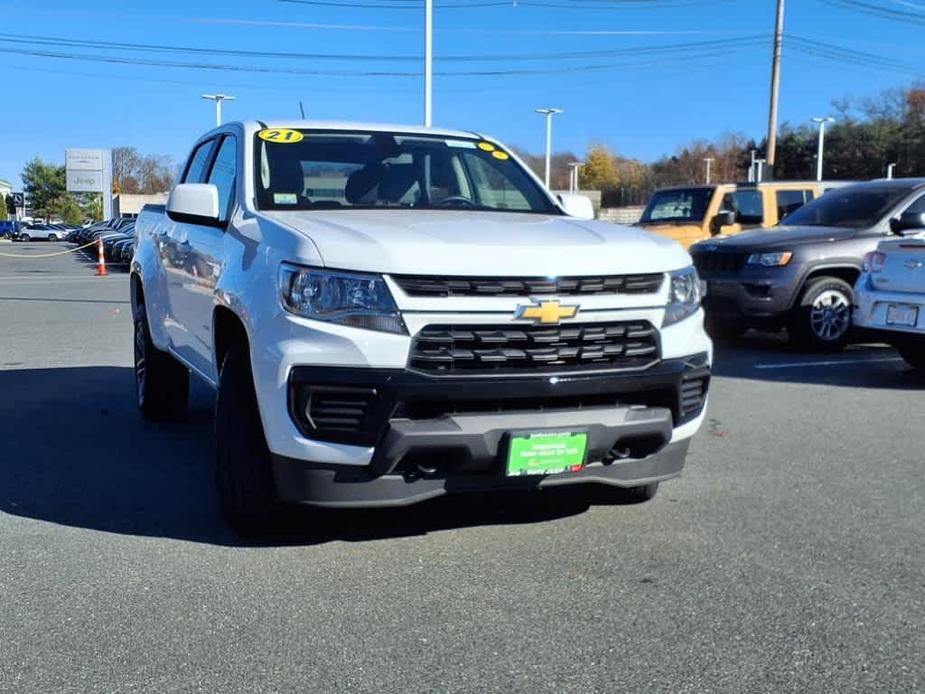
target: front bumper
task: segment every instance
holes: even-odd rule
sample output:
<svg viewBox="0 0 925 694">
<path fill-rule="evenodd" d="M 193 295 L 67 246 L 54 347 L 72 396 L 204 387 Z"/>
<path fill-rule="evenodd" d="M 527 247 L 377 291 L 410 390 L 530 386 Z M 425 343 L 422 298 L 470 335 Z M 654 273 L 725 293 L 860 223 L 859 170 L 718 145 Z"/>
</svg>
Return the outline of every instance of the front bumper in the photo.
<svg viewBox="0 0 925 694">
<path fill-rule="evenodd" d="M 500 473 L 396 473 L 379 476 L 367 468 L 318 464 L 277 456 L 272 457 L 278 493 L 283 501 L 321 507 L 348 508 L 406 506 L 447 494 L 511 490 L 528 490 L 580 484 L 601 484 L 619 487 L 629 487 L 667 480 L 681 474 L 689 445 L 689 438 L 668 445 L 656 453 L 639 460 L 625 460 L 609 464 L 593 463 L 576 472 L 534 477 L 505 477 Z"/>
<path fill-rule="evenodd" d="M 643 371 L 583 373 L 563 375 L 434 377 L 407 370 L 306 367 L 292 368 L 289 381 L 289 408 L 291 420 L 305 438 L 353 446 L 369 446 L 372 452 L 370 464 L 361 466 L 312 462 L 274 454 L 274 471 L 279 494 L 284 501 L 334 506 L 401 505 L 455 491 L 596 482 L 624 486 L 634 486 L 679 475 L 688 441 L 677 434 L 698 424 L 705 407 L 710 375 L 708 354 L 688 358 L 667 360 Z M 586 466 L 581 472 L 547 476 L 527 481 L 504 477 L 508 438 L 512 432 L 577 431 L 588 432 Z"/>
<path fill-rule="evenodd" d="M 709 318 L 756 325 L 781 323 L 790 311 L 793 301 L 793 286 L 791 277 L 766 273 L 753 273 L 745 271 L 742 275 L 730 277 L 705 276 L 708 288 L 704 303 L 704 310 Z M 783 270 L 775 267 L 774 271 Z"/>
</svg>

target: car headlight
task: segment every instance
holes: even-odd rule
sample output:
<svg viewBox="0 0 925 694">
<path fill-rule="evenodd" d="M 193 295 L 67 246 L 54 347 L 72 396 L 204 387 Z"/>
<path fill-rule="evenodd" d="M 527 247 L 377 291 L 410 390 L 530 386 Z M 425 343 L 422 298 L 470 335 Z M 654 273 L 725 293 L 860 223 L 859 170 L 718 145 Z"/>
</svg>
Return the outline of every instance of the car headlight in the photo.
<svg viewBox="0 0 925 694">
<path fill-rule="evenodd" d="M 696 313 L 700 306 L 702 297 L 701 284 L 698 274 L 692 266 L 670 273 L 670 281 L 669 296 L 663 328 L 674 324 Z"/>
<path fill-rule="evenodd" d="M 404 323 L 384 279 L 379 275 L 326 270 L 282 264 L 280 274 L 281 305 L 289 312 L 308 318 L 353 327 L 400 334 L 407 334 Z"/>
<path fill-rule="evenodd" d="M 790 261 L 792 257 L 792 252 L 786 251 L 781 252 L 761 253 L 755 253 L 750 255 L 747 260 L 747 265 L 759 265 L 765 267 L 778 267 L 787 265 Z"/>
</svg>

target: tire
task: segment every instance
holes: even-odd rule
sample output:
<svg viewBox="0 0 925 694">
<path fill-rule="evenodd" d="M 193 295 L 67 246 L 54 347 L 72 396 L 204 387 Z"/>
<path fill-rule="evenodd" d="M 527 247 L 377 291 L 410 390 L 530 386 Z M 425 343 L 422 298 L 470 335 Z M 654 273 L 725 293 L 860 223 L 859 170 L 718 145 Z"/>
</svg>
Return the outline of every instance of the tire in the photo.
<svg viewBox="0 0 925 694">
<path fill-rule="evenodd" d="M 815 351 L 840 351 L 846 346 L 849 340 L 851 324 L 851 308 L 853 301 L 853 289 L 846 281 L 832 277 L 820 277 L 810 281 L 804 289 L 797 306 L 792 312 L 789 330 L 791 336 L 798 344 Z"/>
<path fill-rule="evenodd" d="M 19 236 L 19 240 L 23 242 L 27 242 L 31 241 L 31 236 L 27 233 L 21 233 Z"/>
<path fill-rule="evenodd" d="M 606 493 L 607 501 L 614 504 L 623 505 L 637 504 L 649 501 L 655 497 L 659 487 L 659 482 L 654 482 L 650 484 L 627 488 L 613 487 L 606 487 Z"/>
<path fill-rule="evenodd" d="M 744 335 L 748 328 L 740 323 L 730 322 L 721 322 L 716 319 L 707 318 L 705 325 L 706 332 L 717 342 L 729 342 L 737 340 Z"/>
<path fill-rule="evenodd" d="M 897 348 L 904 361 L 913 369 L 919 371 L 925 371 L 925 341 L 918 343 L 914 342 L 898 345 Z"/>
<path fill-rule="evenodd" d="M 134 361 L 136 396 L 136 402 L 139 410 L 145 419 L 157 421 L 181 419 L 185 415 L 188 402 L 189 386 L 189 371 L 169 354 L 156 348 L 152 341 L 143 300 L 136 309 L 134 321 Z"/>
<path fill-rule="evenodd" d="M 58 241 L 58 237 L 54 234 L 49 234 L 47 238 L 48 243 L 49 242 L 56 242 Z"/>
<path fill-rule="evenodd" d="M 245 347 L 237 346 L 228 351 L 221 368 L 214 420 L 216 447 L 216 481 L 222 511 L 227 523 L 242 537 L 252 537 L 275 531 L 280 520 L 282 505 L 278 498 L 272 475 L 271 457 L 264 434 L 259 413 L 248 352 Z"/>
</svg>

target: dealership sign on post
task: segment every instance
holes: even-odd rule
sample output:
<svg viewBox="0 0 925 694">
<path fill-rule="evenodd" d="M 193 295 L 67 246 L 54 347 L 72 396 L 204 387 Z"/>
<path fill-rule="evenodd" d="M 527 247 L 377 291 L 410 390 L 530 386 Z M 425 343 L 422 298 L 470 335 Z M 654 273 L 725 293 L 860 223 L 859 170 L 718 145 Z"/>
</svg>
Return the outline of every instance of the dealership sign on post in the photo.
<svg viewBox="0 0 925 694">
<path fill-rule="evenodd" d="M 111 152 L 107 150 L 77 149 L 66 149 L 66 169 L 67 191 L 72 192 L 99 192 L 103 194 L 103 213 L 105 219 L 110 219 L 113 213 L 112 206 L 112 163 Z"/>
</svg>

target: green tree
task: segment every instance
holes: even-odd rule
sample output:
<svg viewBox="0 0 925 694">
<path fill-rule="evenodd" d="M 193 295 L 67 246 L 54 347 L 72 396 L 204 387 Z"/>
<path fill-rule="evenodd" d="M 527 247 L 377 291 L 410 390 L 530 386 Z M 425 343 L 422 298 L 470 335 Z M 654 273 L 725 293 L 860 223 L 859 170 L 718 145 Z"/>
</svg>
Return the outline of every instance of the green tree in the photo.
<svg viewBox="0 0 925 694">
<path fill-rule="evenodd" d="M 46 163 L 37 157 L 26 164 L 21 175 L 24 185 L 24 190 L 31 203 L 31 207 L 37 216 L 48 218 L 56 215 L 63 203 L 63 199 L 67 197 L 65 166 Z"/>
</svg>

